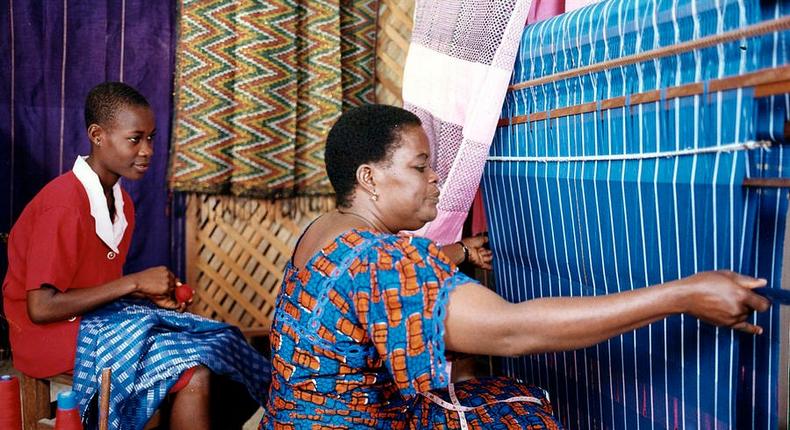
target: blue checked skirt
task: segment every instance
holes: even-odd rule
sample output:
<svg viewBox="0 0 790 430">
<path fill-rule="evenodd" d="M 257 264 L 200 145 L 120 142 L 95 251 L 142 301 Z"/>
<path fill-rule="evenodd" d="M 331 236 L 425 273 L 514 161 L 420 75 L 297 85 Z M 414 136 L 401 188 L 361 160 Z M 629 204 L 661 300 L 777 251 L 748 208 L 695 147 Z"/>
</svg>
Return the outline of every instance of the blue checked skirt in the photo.
<svg viewBox="0 0 790 430">
<path fill-rule="evenodd" d="M 246 386 L 251 396 L 264 406 L 271 378 L 270 363 L 250 346 L 237 328 L 188 313 L 180 313 L 159 308 L 147 301 L 120 300 L 88 314 L 82 318 L 78 340 L 73 383 L 73 389 L 77 395 L 81 414 L 89 429 L 94 427 L 96 412 L 92 410 L 93 401 L 99 391 L 101 370 L 108 367 L 112 369 L 109 423 L 110 429 L 141 430 L 157 409 L 182 372 L 197 365 L 204 365 L 216 374 L 225 375 Z"/>
</svg>

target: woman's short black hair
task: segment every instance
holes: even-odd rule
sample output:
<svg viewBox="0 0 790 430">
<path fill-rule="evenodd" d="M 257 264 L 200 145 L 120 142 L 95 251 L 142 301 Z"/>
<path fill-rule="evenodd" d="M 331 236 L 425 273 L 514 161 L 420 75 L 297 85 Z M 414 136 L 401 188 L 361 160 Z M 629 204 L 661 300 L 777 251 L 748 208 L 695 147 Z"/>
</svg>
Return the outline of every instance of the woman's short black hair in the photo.
<svg viewBox="0 0 790 430">
<path fill-rule="evenodd" d="M 421 126 L 421 120 L 413 113 L 401 108 L 385 105 L 373 104 L 353 108 L 343 113 L 328 134 L 325 151 L 325 163 L 328 176 L 336 194 L 336 203 L 338 207 L 347 207 L 350 203 L 356 183 L 356 171 L 361 164 L 387 161 L 400 143 L 400 134 L 406 126 Z"/>
<path fill-rule="evenodd" d="M 131 106 L 151 107 L 143 95 L 133 87 L 121 82 L 104 82 L 94 87 L 89 93 L 86 100 L 84 114 L 86 128 L 93 124 L 105 125 L 109 124 L 114 120 L 116 112 L 122 107 Z"/>
</svg>

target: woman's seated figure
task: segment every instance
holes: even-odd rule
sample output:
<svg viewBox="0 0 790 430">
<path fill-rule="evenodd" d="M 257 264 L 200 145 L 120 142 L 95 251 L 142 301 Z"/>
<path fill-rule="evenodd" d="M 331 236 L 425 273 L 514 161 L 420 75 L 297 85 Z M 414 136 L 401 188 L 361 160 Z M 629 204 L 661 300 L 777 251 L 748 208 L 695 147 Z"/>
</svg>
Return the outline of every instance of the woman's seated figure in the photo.
<svg viewBox="0 0 790 430">
<path fill-rule="evenodd" d="M 583 348 L 682 311 L 705 321 L 758 334 L 762 329 L 745 322 L 753 310 L 765 310 L 770 304 L 750 290 L 766 282 L 729 272 L 708 272 L 668 283 L 607 296 L 539 299 L 512 304 L 459 271 L 449 255 L 428 239 L 399 233 L 418 229 L 435 217 L 439 196 L 438 179 L 430 164 L 431 157 L 428 139 L 416 115 L 397 107 L 370 105 L 346 111 L 328 134 L 325 162 L 329 178 L 336 192 L 337 210 L 319 217 L 303 234 L 288 265 L 278 300 L 271 334 L 273 377 L 262 428 L 305 428 L 319 423 L 328 428 L 461 428 L 464 421 L 468 427 L 527 428 L 559 428 L 543 390 L 506 378 L 472 379 L 452 386 L 444 355 L 448 352 L 509 356 Z"/>
</svg>

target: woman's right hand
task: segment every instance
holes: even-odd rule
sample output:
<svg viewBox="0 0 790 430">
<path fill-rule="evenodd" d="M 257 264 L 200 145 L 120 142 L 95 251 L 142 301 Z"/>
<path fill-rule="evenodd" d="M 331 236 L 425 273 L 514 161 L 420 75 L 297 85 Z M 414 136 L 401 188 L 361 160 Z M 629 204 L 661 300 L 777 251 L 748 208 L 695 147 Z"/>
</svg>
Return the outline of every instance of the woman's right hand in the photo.
<svg viewBox="0 0 790 430">
<path fill-rule="evenodd" d="M 730 271 L 711 271 L 701 273 L 676 281 L 681 284 L 674 287 L 686 288 L 688 293 L 685 297 L 683 312 L 715 325 L 726 326 L 751 334 L 762 334 L 762 328 L 746 321 L 753 311 L 764 311 L 768 309 L 771 301 L 751 291 L 755 288 L 766 286 L 767 281 L 743 275 Z"/>
</svg>

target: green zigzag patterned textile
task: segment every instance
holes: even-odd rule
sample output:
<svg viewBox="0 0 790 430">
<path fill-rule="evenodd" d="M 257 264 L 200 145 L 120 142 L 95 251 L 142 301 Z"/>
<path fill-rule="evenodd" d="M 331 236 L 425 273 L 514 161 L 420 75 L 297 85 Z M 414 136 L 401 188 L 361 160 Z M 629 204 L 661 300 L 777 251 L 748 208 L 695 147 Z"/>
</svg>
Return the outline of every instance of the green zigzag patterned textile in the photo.
<svg viewBox="0 0 790 430">
<path fill-rule="evenodd" d="M 170 181 L 172 190 L 211 193 L 220 193 L 271 198 L 332 193 L 322 162 L 325 134 L 344 108 L 374 102 L 374 77 L 377 0 L 279 0 L 262 2 L 251 0 L 184 0 L 181 7 L 180 36 L 177 48 L 176 95 Z"/>
<path fill-rule="evenodd" d="M 375 93 L 374 88 L 376 39 L 378 4 L 378 0 L 342 0 L 341 5 L 341 55 L 343 98 L 343 109 L 375 102 Z"/>
</svg>

